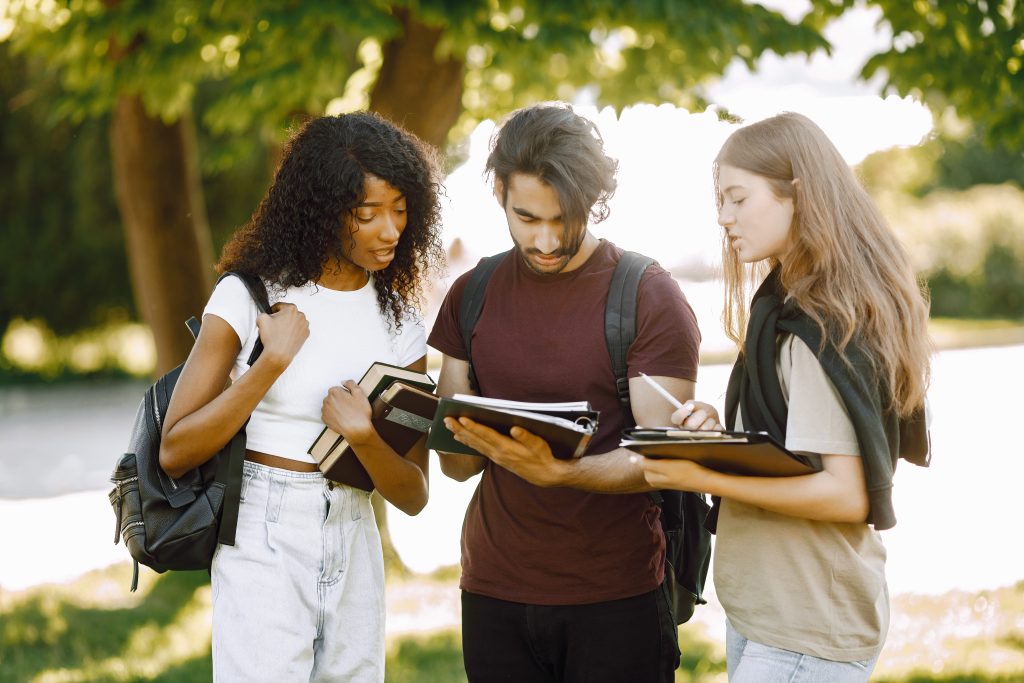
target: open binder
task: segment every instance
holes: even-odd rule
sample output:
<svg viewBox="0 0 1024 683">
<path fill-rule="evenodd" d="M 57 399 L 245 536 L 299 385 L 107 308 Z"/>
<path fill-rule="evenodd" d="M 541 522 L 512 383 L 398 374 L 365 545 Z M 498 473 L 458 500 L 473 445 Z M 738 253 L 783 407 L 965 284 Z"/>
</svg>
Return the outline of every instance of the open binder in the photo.
<svg viewBox="0 0 1024 683">
<path fill-rule="evenodd" d="M 649 457 L 687 459 L 714 470 L 730 474 L 771 477 L 804 475 L 823 470 L 820 456 L 792 453 L 766 433 L 738 431 L 701 431 L 672 428 L 637 428 L 624 430 L 620 446 Z"/>
<path fill-rule="evenodd" d="M 443 423 L 445 417 L 466 417 L 498 431 L 507 436 L 513 426 L 518 426 L 547 441 L 555 458 L 568 459 L 582 456 L 597 430 L 599 413 L 591 408 L 588 402 L 556 403 L 528 403 L 457 394 L 453 397 L 441 399 L 428 436 L 427 447 L 437 451 L 473 455 L 482 455 L 475 450 L 455 440 L 453 435 Z"/>
</svg>

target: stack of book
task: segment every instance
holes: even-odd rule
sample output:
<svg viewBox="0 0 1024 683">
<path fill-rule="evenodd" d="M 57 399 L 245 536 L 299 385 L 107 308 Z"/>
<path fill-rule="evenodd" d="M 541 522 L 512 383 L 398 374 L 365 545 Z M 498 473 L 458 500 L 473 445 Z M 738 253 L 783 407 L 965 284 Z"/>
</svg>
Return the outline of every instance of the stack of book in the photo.
<svg viewBox="0 0 1024 683">
<path fill-rule="evenodd" d="M 435 383 L 428 375 L 377 361 L 367 371 L 358 383 L 366 394 L 372 409 L 372 424 L 380 436 L 397 454 L 405 456 L 430 427 L 438 402 Z M 333 481 L 369 491 L 375 488 L 370 476 L 345 438 L 326 426 L 307 451 L 313 456 L 325 477 Z"/>
</svg>

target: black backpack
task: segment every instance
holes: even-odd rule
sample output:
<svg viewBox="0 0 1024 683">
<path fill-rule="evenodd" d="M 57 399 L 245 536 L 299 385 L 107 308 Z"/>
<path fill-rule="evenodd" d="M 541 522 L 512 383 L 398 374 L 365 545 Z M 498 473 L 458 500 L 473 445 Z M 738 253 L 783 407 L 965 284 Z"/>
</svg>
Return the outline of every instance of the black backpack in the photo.
<svg viewBox="0 0 1024 683">
<path fill-rule="evenodd" d="M 127 452 L 119 458 L 111 478 L 114 487 L 108 496 L 116 518 L 114 544 L 122 537 L 133 559 L 134 568 L 131 589 L 135 591 L 138 584 L 138 567 L 140 562 L 156 571 L 209 569 L 216 546 L 221 543 L 233 546 L 238 512 L 246 440 L 244 426 L 223 449 L 206 462 L 176 479 L 169 477 L 160 467 L 159 458 L 162 424 L 183 364 L 161 377 L 148 388 L 137 412 Z M 269 313 L 270 308 L 264 283 L 257 277 L 229 272 L 220 277 L 236 276 L 245 284 L 260 312 Z M 264 348 L 258 338 L 247 363 L 251 366 Z M 200 324 L 193 316 L 186 324 L 193 336 L 198 337 Z"/>
<path fill-rule="evenodd" d="M 661 522 L 666 542 L 666 564 L 663 588 L 667 591 L 677 625 L 689 620 L 697 604 L 707 604 L 702 595 L 711 557 L 711 537 L 704 524 L 709 507 L 703 494 L 668 490 L 651 492 L 651 497 L 661 508 Z M 625 251 L 617 265 L 611 281 L 605 311 L 605 337 L 616 380 L 616 389 L 626 428 L 635 425 L 630 404 L 626 361 L 629 347 L 636 337 L 636 300 L 641 277 L 653 260 L 635 252 Z M 481 312 L 487 283 L 497 266 L 510 251 L 482 258 L 470 276 L 462 299 L 459 315 L 460 331 L 469 361 L 469 379 L 474 392 L 478 390 L 472 364 L 471 347 L 472 332 Z"/>
</svg>

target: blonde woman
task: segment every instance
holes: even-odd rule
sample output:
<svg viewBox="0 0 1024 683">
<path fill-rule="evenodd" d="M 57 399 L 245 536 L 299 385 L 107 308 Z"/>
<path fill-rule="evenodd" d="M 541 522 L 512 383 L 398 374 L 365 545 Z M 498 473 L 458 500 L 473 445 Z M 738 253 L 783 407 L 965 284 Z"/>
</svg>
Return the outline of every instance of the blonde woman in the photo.
<svg viewBox="0 0 1024 683">
<path fill-rule="evenodd" d="M 823 470 L 812 475 L 772 479 L 721 474 L 687 461 L 637 458 L 650 485 L 706 492 L 720 497 L 714 565 L 714 585 L 727 616 L 727 667 L 731 682 L 866 681 L 876 662 L 888 628 L 889 602 L 884 569 L 886 554 L 879 532 L 896 524 L 890 494 L 901 429 L 920 415 L 928 376 L 930 345 L 926 334 L 927 305 L 905 252 L 832 143 L 814 123 L 802 115 L 787 113 L 741 128 L 728 137 L 714 165 L 726 284 L 725 328 L 742 352 L 729 382 L 724 423 L 730 428 L 769 431 L 794 451 L 821 454 Z M 675 423 L 691 428 L 720 429 L 718 412 L 709 404 L 692 402 L 672 416 Z M 757 285 L 748 312 L 746 298 Z"/>
</svg>

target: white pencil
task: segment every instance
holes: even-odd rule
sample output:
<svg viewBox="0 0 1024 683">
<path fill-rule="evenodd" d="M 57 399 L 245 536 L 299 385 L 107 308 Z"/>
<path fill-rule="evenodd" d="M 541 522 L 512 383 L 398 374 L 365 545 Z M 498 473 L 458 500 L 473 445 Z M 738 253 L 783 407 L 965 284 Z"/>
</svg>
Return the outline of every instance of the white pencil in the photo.
<svg viewBox="0 0 1024 683">
<path fill-rule="evenodd" d="M 672 404 L 675 408 L 680 409 L 684 407 L 682 403 L 672 395 L 664 388 L 649 376 L 642 372 L 638 374 L 654 389 L 662 396 Z"/>
</svg>

